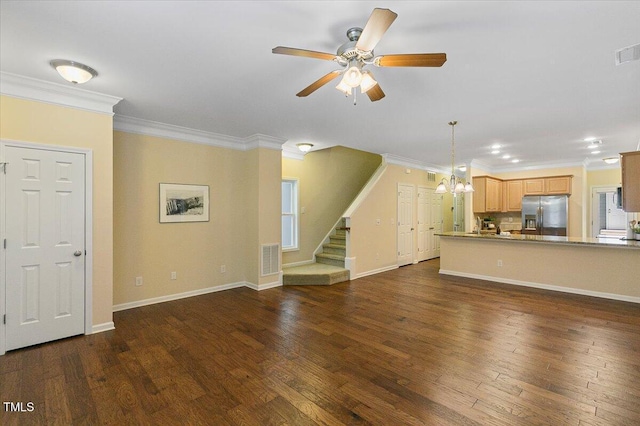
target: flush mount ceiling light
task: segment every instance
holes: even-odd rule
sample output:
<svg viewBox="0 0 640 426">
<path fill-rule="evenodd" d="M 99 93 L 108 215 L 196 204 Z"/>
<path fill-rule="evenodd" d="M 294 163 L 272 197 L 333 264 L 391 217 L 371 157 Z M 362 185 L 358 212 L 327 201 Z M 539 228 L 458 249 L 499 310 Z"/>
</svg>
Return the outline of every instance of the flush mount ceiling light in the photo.
<svg viewBox="0 0 640 426">
<path fill-rule="evenodd" d="M 455 162 L 455 149 L 454 128 L 458 121 L 452 121 L 448 123 L 451 127 L 452 131 L 451 154 L 451 176 L 449 182 L 447 183 L 444 177 L 436 189 L 434 193 L 443 194 L 448 192 L 455 194 L 474 192 L 474 189 L 471 183 L 463 184 L 461 180 L 455 176 L 455 170 L 454 166 Z"/>
<path fill-rule="evenodd" d="M 98 75 L 97 71 L 86 65 L 70 60 L 57 59 L 50 61 L 50 65 L 66 80 L 75 84 L 81 84 L 85 83 Z"/>
<path fill-rule="evenodd" d="M 610 157 L 608 158 L 604 158 L 603 161 L 608 164 L 614 164 L 618 162 L 619 160 L 619 158 L 617 157 Z"/>
<path fill-rule="evenodd" d="M 304 152 L 305 153 L 310 151 L 313 146 L 313 144 L 309 143 L 300 143 L 296 145 L 300 151 Z"/>
</svg>

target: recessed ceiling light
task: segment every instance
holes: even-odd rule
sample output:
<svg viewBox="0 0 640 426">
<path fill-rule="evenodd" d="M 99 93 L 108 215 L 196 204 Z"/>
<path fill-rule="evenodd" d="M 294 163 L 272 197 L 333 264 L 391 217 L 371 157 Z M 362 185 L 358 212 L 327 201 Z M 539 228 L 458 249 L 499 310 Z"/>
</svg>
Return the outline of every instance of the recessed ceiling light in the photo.
<svg viewBox="0 0 640 426">
<path fill-rule="evenodd" d="M 584 139 L 584 142 L 592 142 L 596 140 L 598 138 L 594 137 L 588 137 Z"/>
<path fill-rule="evenodd" d="M 499 149 L 495 149 L 490 152 L 493 154 L 499 154 L 500 152 L 500 150 Z"/>
<path fill-rule="evenodd" d="M 598 150 L 593 150 L 595 151 L 591 151 L 591 154 L 595 154 L 593 155 L 598 154 L 602 152 Z"/>
<path fill-rule="evenodd" d="M 603 161 L 608 164 L 614 164 L 618 162 L 619 160 L 619 158 L 617 157 L 610 157 L 608 158 L 604 158 Z"/>
<path fill-rule="evenodd" d="M 499 144 L 493 144 L 491 147 L 492 150 L 497 150 L 502 146 Z"/>
<path fill-rule="evenodd" d="M 591 143 L 586 147 L 589 149 L 593 149 L 598 147 L 602 144 L 602 140 L 596 140 L 598 139 L 589 141 Z"/>
<path fill-rule="evenodd" d="M 508 154 L 506 154 L 501 157 L 504 159 L 508 159 L 512 157 Z"/>
<path fill-rule="evenodd" d="M 521 161 L 518 159 L 514 159 L 510 161 L 512 161 L 512 163 L 517 163 Z"/>
</svg>

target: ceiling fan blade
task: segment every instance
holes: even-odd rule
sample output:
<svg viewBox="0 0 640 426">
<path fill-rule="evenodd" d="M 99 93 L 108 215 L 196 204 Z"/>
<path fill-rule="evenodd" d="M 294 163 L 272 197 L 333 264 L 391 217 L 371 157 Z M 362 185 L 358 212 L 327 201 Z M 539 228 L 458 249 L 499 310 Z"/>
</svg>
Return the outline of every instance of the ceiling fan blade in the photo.
<svg viewBox="0 0 640 426">
<path fill-rule="evenodd" d="M 362 51 L 369 51 L 373 50 L 389 27 L 397 17 L 396 13 L 388 9 L 375 8 L 369 18 L 356 44 L 356 48 Z"/>
<path fill-rule="evenodd" d="M 309 95 L 321 87 L 325 85 L 337 77 L 342 72 L 337 70 L 329 73 L 319 79 L 298 93 L 297 92 L 296 96 L 301 97 L 305 97 Z"/>
<path fill-rule="evenodd" d="M 287 47 L 279 46 L 272 49 L 272 53 L 277 54 L 281 54 L 313 58 L 317 59 L 328 60 L 332 61 L 336 59 L 336 55 L 327 53 L 307 50 Z"/>
<path fill-rule="evenodd" d="M 367 91 L 366 93 L 370 100 L 373 102 L 377 101 L 385 97 L 385 93 L 382 90 L 379 84 L 376 84 L 376 85 Z"/>
<path fill-rule="evenodd" d="M 374 63 L 381 67 L 441 67 L 446 61 L 446 53 L 430 53 L 428 54 L 406 54 L 384 55 L 377 57 Z"/>
</svg>

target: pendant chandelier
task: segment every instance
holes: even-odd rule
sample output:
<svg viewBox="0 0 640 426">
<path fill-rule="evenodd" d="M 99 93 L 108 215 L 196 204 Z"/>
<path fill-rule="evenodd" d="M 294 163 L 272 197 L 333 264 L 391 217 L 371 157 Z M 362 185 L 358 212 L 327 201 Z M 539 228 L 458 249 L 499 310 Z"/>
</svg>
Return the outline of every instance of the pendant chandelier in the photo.
<svg viewBox="0 0 640 426">
<path fill-rule="evenodd" d="M 443 194 L 448 192 L 455 194 L 474 192 L 474 189 L 471 183 L 467 182 L 464 185 L 461 179 L 455 176 L 455 170 L 454 166 L 455 162 L 455 149 L 454 128 L 458 121 L 452 121 L 448 123 L 451 127 L 452 131 L 451 154 L 451 174 L 448 184 L 444 177 L 436 189 L 434 193 Z"/>
</svg>

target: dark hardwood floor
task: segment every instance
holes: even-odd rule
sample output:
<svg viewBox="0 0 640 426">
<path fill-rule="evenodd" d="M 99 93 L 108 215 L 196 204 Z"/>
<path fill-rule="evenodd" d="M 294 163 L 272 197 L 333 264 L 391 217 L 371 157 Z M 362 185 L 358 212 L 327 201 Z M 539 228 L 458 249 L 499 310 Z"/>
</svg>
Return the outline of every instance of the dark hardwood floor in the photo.
<svg viewBox="0 0 640 426">
<path fill-rule="evenodd" d="M 116 330 L 89 336 L 81 336 L 10 352 L 0 358 L 0 425 L 58 424 L 105 424 L 312 425 L 316 424 L 431 425 L 640 425 L 640 305 L 437 275 L 440 262 L 434 260 L 334 286 L 284 287 L 259 292 L 242 288 L 114 313 Z M 22 403 L 23 412 L 8 412 L 6 402 Z"/>
</svg>

